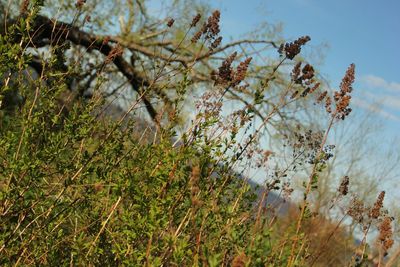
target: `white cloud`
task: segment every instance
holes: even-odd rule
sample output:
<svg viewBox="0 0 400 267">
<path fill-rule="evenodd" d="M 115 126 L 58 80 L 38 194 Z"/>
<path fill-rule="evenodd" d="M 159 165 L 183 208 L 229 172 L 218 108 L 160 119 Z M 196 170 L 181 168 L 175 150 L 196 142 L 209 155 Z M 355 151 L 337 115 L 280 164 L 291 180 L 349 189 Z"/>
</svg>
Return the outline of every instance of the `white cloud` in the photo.
<svg viewBox="0 0 400 267">
<path fill-rule="evenodd" d="M 395 110 L 399 110 L 400 112 L 400 96 L 397 97 L 395 96 L 384 94 L 376 94 L 368 92 L 363 92 L 363 96 L 364 94 L 370 100 L 380 104 L 386 108 L 390 108 Z"/>
<path fill-rule="evenodd" d="M 358 106 L 370 111 L 381 115 L 389 119 L 396 121 L 400 121 L 400 116 L 398 115 L 400 111 L 400 83 L 394 82 L 390 82 L 380 77 L 373 75 L 366 75 L 361 77 L 361 83 L 365 85 L 365 90 L 360 90 L 361 95 L 362 99 L 358 98 L 353 102 Z"/>
<path fill-rule="evenodd" d="M 394 82 L 389 82 L 382 78 L 374 75 L 365 75 L 360 78 L 361 82 L 365 84 L 367 86 L 371 88 L 382 89 L 398 92 L 400 93 L 400 83 Z"/>
<path fill-rule="evenodd" d="M 353 99 L 352 103 L 359 107 L 363 108 L 372 112 L 380 115 L 388 119 L 389 119 L 400 122 L 400 116 L 398 116 L 392 113 L 390 113 L 382 109 L 380 104 L 378 103 L 372 104 L 368 102 L 358 98 L 353 98 Z"/>
</svg>

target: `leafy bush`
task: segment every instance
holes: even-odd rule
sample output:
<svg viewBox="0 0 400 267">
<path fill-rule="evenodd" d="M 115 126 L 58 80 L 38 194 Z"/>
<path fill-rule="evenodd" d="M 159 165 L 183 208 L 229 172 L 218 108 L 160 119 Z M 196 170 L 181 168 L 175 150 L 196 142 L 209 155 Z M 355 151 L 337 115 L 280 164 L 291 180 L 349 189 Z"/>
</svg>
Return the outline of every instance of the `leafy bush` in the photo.
<svg viewBox="0 0 400 267">
<path fill-rule="evenodd" d="M 245 78 L 250 72 L 252 58 L 248 57 L 235 64 L 238 53 L 232 53 L 220 62 L 211 57 L 221 47 L 219 33 L 219 12 L 215 11 L 201 26 L 199 13 L 190 23 L 190 29 L 196 29 L 193 35 L 177 33 L 181 38 L 168 57 L 158 54 L 149 54 L 144 45 L 135 49 L 150 57 L 163 59 L 152 66 L 152 75 L 144 76 L 135 69 L 135 58 L 129 63 L 126 54 L 133 46 L 122 39 L 102 37 L 83 31 L 80 19 L 84 13 L 85 1 L 77 1 L 75 15 L 72 24 L 51 20 L 39 13 L 43 6 L 42 1 L 23 1 L 18 16 L 7 18 L 0 37 L 1 63 L 1 112 L 0 169 L 1 202 L 0 261 L 2 265 L 43 265 L 58 266 L 69 265 L 164 265 L 300 266 L 323 265 L 326 261 L 321 257 L 334 236 L 338 251 L 343 243 L 356 252 L 356 246 L 341 227 L 341 223 L 328 223 L 311 212 L 310 198 L 318 183 L 318 177 L 331 156 L 331 146 L 327 145 L 327 137 L 334 124 L 348 116 L 355 66 L 351 65 L 347 71 L 338 91 L 333 93 L 321 90 L 312 66 L 301 62 L 294 64 L 293 69 L 267 114 L 260 114 L 258 108 L 263 102 L 265 92 L 274 88 L 273 83 L 282 65 L 296 57 L 310 38 L 306 36 L 279 46 L 280 58 L 276 65 L 267 66 L 268 77 L 248 76 L 258 86 L 252 91 Z M 323 105 L 327 113 L 328 126 L 325 133 L 296 132 L 297 145 L 293 145 L 293 166 L 305 165 L 311 168 L 308 181 L 304 182 L 304 197 L 299 209 L 289 213 L 290 220 L 278 216 L 267 198 L 276 191 L 290 195 L 293 190 L 288 181 L 295 178 L 296 172 L 276 171 L 273 180 L 258 188 L 253 187 L 245 172 L 249 158 L 259 166 L 265 166 L 273 152 L 260 148 L 260 137 L 273 117 L 305 99 Z M 364 226 L 365 237 L 372 226 L 381 222 L 380 244 L 382 256 L 392 245 L 390 220 L 382 210 L 383 193 L 372 208 L 353 202 L 347 214 Z M 125 110 L 110 114 L 115 98 L 111 100 L 105 88 L 119 77 L 124 77 L 136 94 Z M 207 60 L 216 69 L 206 77 L 198 78 L 208 82 L 195 106 L 195 116 L 191 122 L 186 121 L 186 100 L 193 97 L 192 87 L 196 78 L 191 75 L 202 69 L 201 60 Z M 224 109 L 225 100 L 234 92 L 244 93 L 245 105 L 237 109 Z M 359 255 L 354 253 L 341 257 L 333 257 L 329 264 L 359 264 Z M 349 180 L 344 178 L 334 205 L 347 196 Z M 313 230 L 316 225 L 330 225 L 316 245 Z M 180 59 L 187 45 L 196 52 L 189 62 Z M 147 123 L 139 115 L 142 107 L 146 108 L 152 121 Z M 365 238 L 361 243 L 361 259 L 368 252 Z M 174 20 L 168 20 L 163 30 L 173 29 Z M 143 61 L 142 65 L 153 65 L 140 55 L 136 61 Z M 42 48 L 46 49 L 46 57 L 39 53 Z M 164 104 L 154 105 L 157 98 Z"/>
</svg>

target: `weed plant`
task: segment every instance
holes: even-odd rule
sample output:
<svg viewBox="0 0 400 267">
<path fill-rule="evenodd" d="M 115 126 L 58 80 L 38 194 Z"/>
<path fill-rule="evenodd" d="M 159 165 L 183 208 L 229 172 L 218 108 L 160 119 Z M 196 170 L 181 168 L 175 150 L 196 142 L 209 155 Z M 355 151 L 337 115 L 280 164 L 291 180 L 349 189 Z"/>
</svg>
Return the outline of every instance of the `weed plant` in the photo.
<svg viewBox="0 0 400 267">
<path fill-rule="evenodd" d="M 108 68 L 114 65 L 132 82 L 135 76 L 132 69 L 126 65 L 125 45 L 109 38 L 81 40 L 86 50 L 71 64 L 68 57 L 71 43 L 79 26 L 77 17 L 86 2 L 78 0 L 72 25 L 53 20 L 51 28 L 39 13 L 43 1 L 23 1 L 19 16 L 3 30 L 0 39 L 1 102 L 0 135 L 0 265 L 5 266 L 30 265 L 45 266 L 329 266 L 364 266 L 368 261 L 367 235 L 372 228 L 378 226 L 379 264 L 383 264 L 383 257 L 393 244 L 391 220 L 382 208 L 384 192 L 380 194 L 374 206 L 369 208 L 347 192 L 351 178 L 344 177 L 332 206 L 343 205 L 345 197 L 351 200 L 345 218 L 354 218 L 362 227 L 365 237 L 357 246 L 342 227 L 342 222 L 327 222 L 313 212 L 310 198 L 318 183 L 318 179 L 331 155 L 331 147 L 327 142 L 331 129 L 350 114 L 352 86 L 355 78 L 355 67 L 352 63 L 346 72 L 338 90 L 332 93 L 321 89 L 311 65 L 301 61 L 294 65 L 289 77 L 290 82 L 279 94 L 268 114 L 259 121 L 256 109 L 276 71 L 296 57 L 310 40 L 308 35 L 281 45 L 276 56 L 279 60 L 266 77 L 257 78 L 263 89 L 254 89 L 247 106 L 222 113 L 228 90 L 233 88 L 247 92 L 253 90 L 245 81 L 253 60 L 250 56 L 237 63 L 237 51 L 225 57 L 208 77 L 212 82 L 196 102 L 193 119 L 183 131 L 176 131 L 184 116 L 190 76 L 203 52 L 218 50 L 221 44 L 219 25 L 220 13 L 216 10 L 202 23 L 200 14 L 196 15 L 170 57 L 154 69 L 151 81 L 136 88 L 137 95 L 124 112 L 115 118 L 105 114 L 111 104 L 101 89 L 109 81 Z M 327 127 L 324 133 L 296 131 L 293 165 L 303 164 L 309 168 L 309 178 L 304 184 L 303 197 L 298 210 L 293 202 L 287 215 L 280 217 L 267 200 L 269 195 L 275 192 L 288 196 L 294 191 L 290 183 L 297 175 L 281 170 L 272 180 L 254 189 L 242 168 L 247 159 L 257 159 L 257 165 L 262 166 L 275 155 L 258 141 L 273 117 L 303 98 L 315 99 L 315 109 L 324 108 L 326 112 Z M 71 80 L 92 65 L 81 63 L 92 48 L 102 63 L 92 69 L 95 73 L 90 96 L 78 98 L 79 88 L 71 91 Z M 173 80 L 175 89 L 172 101 L 159 111 L 152 107 L 150 95 L 168 80 Z M 184 47 L 197 47 L 198 55 L 184 68 L 169 68 L 169 64 Z M 39 60 L 31 48 L 39 44 L 38 35 L 48 46 L 48 58 Z M 136 114 L 144 105 L 153 121 L 146 126 Z M 166 30 L 174 28 L 174 20 L 170 18 L 164 26 Z M 302 157 L 295 156 L 300 150 Z"/>
</svg>

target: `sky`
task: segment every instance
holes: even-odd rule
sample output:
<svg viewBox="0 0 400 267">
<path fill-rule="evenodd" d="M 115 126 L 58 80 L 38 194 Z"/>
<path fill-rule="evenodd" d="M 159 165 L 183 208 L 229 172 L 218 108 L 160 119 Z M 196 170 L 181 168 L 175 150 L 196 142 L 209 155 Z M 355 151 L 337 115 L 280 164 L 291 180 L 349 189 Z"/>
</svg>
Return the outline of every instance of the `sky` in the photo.
<svg viewBox="0 0 400 267">
<path fill-rule="evenodd" d="M 230 39 L 237 40 L 244 34 L 257 28 L 264 22 L 274 25 L 282 24 L 282 36 L 288 41 L 292 41 L 301 36 L 309 35 L 312 39 L 302 50 L 302 55 L 319 49 L 323 49 L 323 61 L 318 57 L 305 57 L 329 82 L 333 89 L 338 88 L 345 71 L 352 62 L 356 64 L 356 81 L 352 95 L 351 106 L 353 110 L 351 116 L 359 118 L 366 114 L 370 114 L 375 129 L 378 134 L 374 132 L 368 136 L 368 145 L 373 147 L 373 153 L 364 157 L 365 167 L 374 169 L 374 164 L 397 164 L 395 156 L 400 155 L 400 13 L 400 0 L 336 0 L 332 1 L 312 0 L 202 0 L 221 12 L 221 20 L 220 25 L 223 38 L 223 43 Z M 396 167 L 391 175 L 390 182 L 386 182 L 381 185 L 381 189 L 396 192 L 400 178 L 400 167 Z M 364 123 L 359 120 L 359 124 L 350 122 L 352 134 L 356 137 Z M 170 0 L 156 1 L 152 4 L 154 9 L 162 12 L 162 4 L 167 4 Z M 394 151 L 394 155 L 388 160 L 388 151 Z"/>
<path fill-rule="evenodd" d="M 374 118 L 383 124 L 383 132 L 384 140 L 400 139 L 400 27 L 400 0 L 392 0 L 377 1 L 369 0 L 337 0 L 333 1 L 305 0 L 219 0 L 211 2 L 214 7 L 220 9 L 222 13 L 221 24 L 222 31 L 232 36 L 238 36 L 257 27 L 263 20 L 273 24 L 283 23 L 283 36 L 291 41 L 303 35 L 309 35 L 312 40 L 310 44 L 315 47 L 323 47 L 328 46 L 324 53 L 324 63 L 318 62 L 318 69 L 331 83 L 332 87 L 337 88 L 346 70 L 350 63 L 356 63 L 356 83 L 354 87 L 353 100 L 354 109 L 372 112 Z"/>
<path fill-rule="evenodd" d="M 385 0 L 381 1 L 365 0 L 336 0 L 332 1 L 308 0 L 216 0 L 208 2 L 215 8 L 221 10 L 221 23 L 222 35 L 226 34 L 235 38 L 255 28 L 265 21 L 272 24 L 282 23 L 282 34 L 285 39 L 291 41 L 303 35 L 309 35 L 312 39 L 306 46 L 311 46 L 311 50 L 320 47 L 325 50 L 323 63 L 311 58 L 311 62 L 330 83 L 330 87 L 337 88 L 346 70 L 351 63 L 356 63 L 356 81 L 352 95 L 352 116 L 371 114 L 371 118 L 374 124 L 383 126 L 378 128 L 379 135 L 370 135 L 369 144 L 375 146 L 377 153 L 368 158 L 367 166 L 375 163 L 387 161 L 387 151 L 400 151 L 400 22 L 400 0 Z M 383 181 L 387 181 L 380 185 L 381 189 L 389 192 L 392 197 L 397 194 L 398 183 L 400 179 L 400 167 L 391 174 L 390 181 L 383 177 Z"/>
</svg>

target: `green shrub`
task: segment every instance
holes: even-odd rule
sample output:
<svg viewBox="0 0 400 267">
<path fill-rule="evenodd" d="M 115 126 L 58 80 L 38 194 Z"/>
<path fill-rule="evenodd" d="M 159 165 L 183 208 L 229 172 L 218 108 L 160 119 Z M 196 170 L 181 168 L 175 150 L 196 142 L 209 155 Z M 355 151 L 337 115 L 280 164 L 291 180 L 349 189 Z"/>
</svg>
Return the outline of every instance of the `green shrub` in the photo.
<svg viewBox="0 0 400 267">
<path fill-rule="evenodd" d="M 1 209 L 0 260 L 1 265 L 38 265 L 61 266 L 68 265 L 189 266 L 193 265 L 218 266 L 306 266 L 320 259 L 320 249 L 325 250 L 331 236 L 325 235 L 319 247 L 312 244 L 307 226 L 312 224 L 314 218 L 310 208 L 308 197 L 316 187 L 319 173 L 323 170 L 330 154 L 325 141 L 333 124 L 348 116 L 351 87 L 354 77 L 354 65 L 349 68 L 339 90 L 332 99 L 319 91 L 312 66 L 300 63 L 294 66 L 290 81 L 269 113 L 258 123 L 256 105 L 261 102 L 262 92 L 256 89 L 251 96 L 253 102 L 227 115 L 222 111 L 227 92 L 232 89 L 244 90 L 244 79 L 251 63 L 251 57 L 239 63 L 237 68 L 231 67 L 237 54 L 226 57 L 216 72 L 207 77 L 215 84 L 197 101 L 195 118 L 187 129 L 178 131 L 185 117 L 185 99 L 191 97 L 188 90 L 192 83 L 189 77 L 197 64 L 171 71 L 169 78 L 175 85 L 172 101 L 166 101 L 164 115 L 150 104 L 154 94 L 163 99 L 169 97 L 156 90 L 167 86 L 156 77 L 150 82 L 140 80 L 124 57 L 124 44 L 111 43 L 82 34 L 79 44 L 85 46 L 88 38 L 93 41 L 79 57 L 91 56 L 89 48 L 96 50 L 101 64 L 70 62 L 71 45 L 77 45 L 78 25 L 51 21 L 37 14 L 44 3 L 24 1 L 29 5 L 29 11 L 23 10 L 0 36 L 1 83 L 0 196 Z M 290 193 L 292 189 L 284 181 L 285 173 L 276 174 L 274 181 L 254 190 L 244 172 L 240 174 L 233 170 L 238 166 L 245 165 L 248 158 L 259 157 L 262 165 L 272 153 L 257 148 L 259 137 L 272 117 L 292 103 L 317 93 L 326 108 L 330 124 L 322 138 L 317 138 L 304 147 L 311 157 L 300 159 L 308 162 L 312 169 L 309 181 L 305 182 L 304 199 L 299 212 L 289 213 L 296 218 L 287 224 L 276 215 L 265 199 L 276 190 L 285 190 Z M 109 116 L 105 114 L 112 103 L 101 90 L 112 78 L 107 71 L 114 66 L 130 82 L 138 97 L 120 114 Z M 297 41 L 280 46 L 281 61 L 261 84 L 266 87 L 282 63 L 294 58 L 310 37 L 301 37 Z M 214 12 L 202 32 L 204 44 L 209 44 L 211 49 L 217 49 L 219 12 Z M 89 96 L 81 93 L 79 82 L 74 88 L 72 80 L 91 67 L 94 73 Z M 48 59 L 43 59 L 29 49 L 41 42 L 48 42 Z M 137 114 L 142 102 L 153 120 L 153 126 L 144 126 L 143 120 Z M 155 72 L 164 75 L 164 63 L 155 68 Z M 77 1 L 77 18 L 85 1 Z M 383 216 L 379 210 L 374 219 Z M 332 233 L 341 232 L 331 227 Z"/>
</svg>

